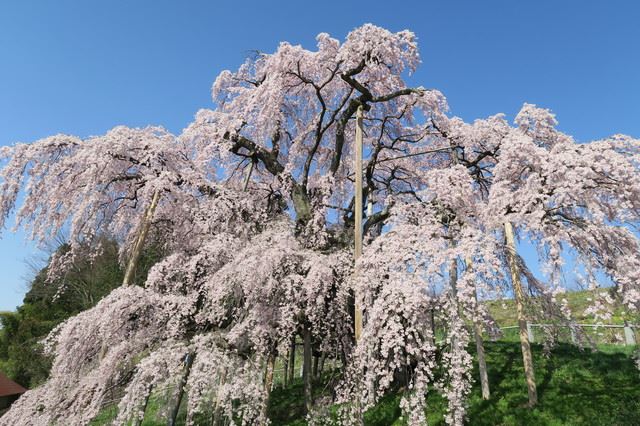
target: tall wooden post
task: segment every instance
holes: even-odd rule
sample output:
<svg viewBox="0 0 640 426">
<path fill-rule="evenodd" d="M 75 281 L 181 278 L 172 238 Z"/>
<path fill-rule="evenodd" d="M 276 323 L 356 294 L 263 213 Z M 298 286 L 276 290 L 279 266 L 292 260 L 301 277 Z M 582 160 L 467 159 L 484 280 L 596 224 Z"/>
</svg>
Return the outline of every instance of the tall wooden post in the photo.
<svg viewBox="0 0 640 426">
<path fill-rule="evenodd" d="M 474 334 L 476 345 L 478 362 L 481 388 L 482 399 L 487 401 L 490 397 L 490 389 L 489 385 L 487 368 L 486 363 L 486 359 L 483 342 L 482 333 L 482 327 L 478 321 L 474 321 Z"/>
<path fill-rule="evenodd" d="M 224 385 L 226 381 L 227 370 L 228 369 L 224 368 L 221 375 L 219 379 L 218 388 L 216 393 L 216 397 L 213 408 L 213 413 L 212 426 L 220 426 L 223 422 L 223 416 L 221 404 L 222 400 L 222 396 L 221 389 L 223 385 Z"/>
<path fill-rule="evenodd" d="M 355 152 L 354 164 L 355 172 L 354 231 L 354 263 L 357 263 L 358 258 L 362 255 L 363 231 L 363 127 L 363 106 L 361 105 L 357 108 L 356 119 Z M 358 302 L 359 294 L 355 293 L 354 320 L 354 331 L 356 343 L 360 340 L 363 327 L 363 315 L 362 308 Z M 360 426 L 364 424 L 360 396 L 356 401 L 356 409 L 358 414 L 357 425 Z M 357 267 L 354 272 L 358 274 Z"/>
<path fill-rule="evenodd" d="M 305 324 L 303 331 L 303 388 L 306 412 L 309 413 L 312 411 L 313 405 L 312 380 L 312 361 L 311 330 L 308 325 Z"/>
<path fill-rule="evenodd" d="M 131 256 L 128 263 L 122 285 L 127 286 L 132 283 L 134 275 L 144 244 L 147 235 L 149 230 L 152 219 L 160 197 L 160 191 L 156 190 L 152 198 L 150 205 L 148 206 L 142 219 L 140 230 L 133 247 Z"/>
<path fill-rule="evenodd" d="M 275 362 L 277 357 L 276 353 L 270 353 L 266 361 L 264 380 L 264 389 L 266 396 L 262 406 L 262 414 L 261 418 L 264 423 L 260 424 L 267 424 L 268 420 L 268 414 L 269 402 L 273 385 L 274 372 L 275 368 Z"/>
<path fill-rule="evenodd" d="M 195 357 L 195 353 L 187 353 L 185 358 L 185 362 L 183 376 L 181 380 L 178 385 L 178 391 L 167 421 L 167 426 L 175 426 L 180 407 L 184 396 L 185 391 L 185 387 L 187 383 L 191 370 Z"/>
<path fill-rule="evenodd" d="M 149 385 L 147 394 L 145 398 L 144 402 L 140 411 L 141 412 L 141 416 L 140 417 L 136 417 L 131 423 L 132 426 L 141 426 L 145 416 L 146 411 L 153 388 L 153 385 Z"/>
<path fill-rule="evenodd" d="M 354 210 L 355 226 L 354 235 L 355 239 L 354 262 L 357 262 L 358 258 L 362 255 L 362 245 L 363 231 L 362 227 L 363 213 L 363 126 L 363 108 L 361 104 L 357 109 L 356 122 L 355 153 L 354 165 L 355 171 L 355 197 Z M 355 309 L 355 336 L 356 342 L 359 341 L 362 332 L 363 324 L 363 315 L 362 308 L 359 304 L 358 299 L 358 294 L 356 294 Z"/>
<path fill-rule="evenodd" d="M 482 335 L 482 326 L 480 322 L 477 318 L 473 318 L 474 334 L 476 345 L 479 370 L 482 398 L 487 401 L 490 397 L 490 392 L 484 347 Z M 470 257 L 466 257 L 465 262 L 467 271 L 470 271 L 472 267 L 472 261 Z M 478 303 L 477 288 L 474 288 L 474 292 L 476 303 Z"/>
<path fill-rule="evenodd" d="M 249 169 L 244 179 L 243 184 L 243 191 L 246 192 L 247 190 L 250 179 L 254 166 L 255 163 L 254 162 L 252 158 L 249 167 Z"/>
<path fill-rule="evenodd" d="M 288 371 L 289 373 L 289 360 L 290 354 L 288 349 L 283 358 L 283 379 L 282 388 L 285 389 L 287 388 L 289 384 L 289 379 L 288 381 L 289 376 Z"/>
<path fill-rule="evenodd" d="M 518 318 L 519 332 L 525 375 L 528 389 L 529 405 L 533 406 L 537 404 L 537 392 L 531 351 L 524 309 L 524 295 L 520 278 L 520 271 L 517 262 L 515 241 L 513 227 L 510 222 L 506 222 L 504 226 L 508 261 L 513 285 Z"/>
<path fill-rule="evenodd" d="M 149 230 L 152 219 L 160 197 L 160 192 L 157 188 L 153 195 L 151 202 L 147 207 L 141 220 L 140 229 L 134 243 L 129 261 L 128 261 L 122 285 L 124 286 L 128 286 L 132 284 L 139 259 L 141 255 L 145 240 Z M 103 343 L 98 356 L 101 361 L 106 354 L 108 349 L 107 345 Z"/>
<path fill-rule="evenodd" d="M 289 369 L 289 373 L 288 371 L 289 379 L 289 383 L 293 383 L 293 382 L 295 375 L 295 363 L 296 341 L 296 336 L 294 335 L 291 340 L 289 354 L 289 363 L 288 361 Z M 287 373 L 286 371 L 285 374 Z"/>
</svg>

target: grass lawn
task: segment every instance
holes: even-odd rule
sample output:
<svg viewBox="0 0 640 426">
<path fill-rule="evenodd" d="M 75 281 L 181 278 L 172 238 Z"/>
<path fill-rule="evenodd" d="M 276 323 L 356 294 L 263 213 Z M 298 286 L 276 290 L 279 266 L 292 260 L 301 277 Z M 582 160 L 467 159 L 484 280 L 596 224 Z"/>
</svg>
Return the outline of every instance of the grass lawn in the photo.
<svg viewBox="0 0 640 426">
<path fill-rule="evenodd" d="M 561 345 L 554 349 L 549 359 L 544 357 L 540 346 L 533 344 L 536 379 L 538 385 L 539 405 L 533 409 L 526 408 L 527 396 L 519 343 L 498 342 L 486 344 L 488 369 L 492 394 L 490 400 L 482 401 L 479 386 L 474 386 L 469 400 L 468 415 L 468 425 L 640 425 L 640 373 L 630 358 L 631 348 L 608 346 L 601 352 L 581 351 L 572 345 Z M 406 425 L 400 417 L 399 403 L 400 395 L 392 395 L 368 413 L 364 420 L 368 426 Z M 435 393 L 428 396 L 428 419 L 430 425 L 444 425 L 443 414 L 446 408 L 445 400 Z"/>
<path fill-rule="evenodd" d="M 634 365 L 630 356 L 633 348 L 621 346 L 603 346 L 599 352 L 582 351 L 572 345 L 560 345 L 553 350 L 550 357 L 543 357 L 541 345 L 533 345 L 536 379 L 538 384 L 539 404 L 535 409 L 525 408 L 527 396 L 523 373 L 519 344 L 514 342 L 486 343 L 489 374 L 492 395 L 489 401 L 481 400 L 479 386 L 474 386 L 469 401 L 469 425 L 640 425 L 640 372 Z M 298 378 L 288 389 L 276 388 L 271 395 L 270 416 L 273 425 L 304 425 L 302 383 Z M 399 408 L 400 394 L 391 394 L 365 414 L 365 425 L 376 426 L 404 425 Z M 436 393 L 428 395 L 428 417 L 430 425 L 444 425 L 443 414 L 447 403 Z M 167 422 L 157 415 L 161 403 L 151 400 L 144 426 L 163 425 Z M 107 410 L 91 424 L 96 425 L 108 424 L 115 414 L 114 410 Z M 316 386 L 317 395 L 331 391 L 319 382 Z M 180 425 L 185 421 L 182 414 Z"/>
<path fill-rule="evenodd" d="M 567 299 L 568 305 L 576 322 L 589 324 L 596 322 L 592 316 L 585 314 L 587 307 L 591 306 L 595 297 L 595 291 L 588 290 L 570 291 L 562 296 Z M 506 299 L 504 300 L 495 300 L 487 302 L 488 309 L 494 319 L 501 327 L 517 325 L 517 311 L 515 307 L 515 303 L 513 299 Z M 609 324 L 623 325 L 625 320 L 633 324 L 640 323 L 640 315 L 636 312 L 630 312 L 621 305 L 617 305 L 613 307 L 611 319 L 605 322 Z M 599 291 L 606 291 L 606 289 L 600 289 Z"/>
</svg>

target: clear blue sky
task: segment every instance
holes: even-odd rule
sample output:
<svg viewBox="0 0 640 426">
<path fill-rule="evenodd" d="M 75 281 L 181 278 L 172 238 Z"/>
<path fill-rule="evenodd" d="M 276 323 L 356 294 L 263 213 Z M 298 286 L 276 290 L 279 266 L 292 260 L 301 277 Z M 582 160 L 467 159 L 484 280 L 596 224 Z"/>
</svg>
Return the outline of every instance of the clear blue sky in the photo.
<svg viewBox="0 0 640 426">
<path fill-rule="evenodd" d="M 352 3 L 332 1 L 119 1 L 22 1 L 0 2 L 0 144 L 26 142 L 60 132 L 85 136 L 102 133 L 119 124 L 134 126 L 158 124 L 178 133 L 200 108 L 211 105 L 209 92 L 212 81 L 221 70 L 238 66 L 250 50 L 273 51 L 281 39 L 313 48 L 316 34 L 324 31 L 342 39 L 354 27 L 369 22 L 394 30 L 410 29 L 418 35 L 423 64 L 413 79 L 419 84 L 440 89 L 448 98 L 453 114 L 470 120 L 502 111 L 512 118 L 524 101 L 552 108 L 557 113 L 561 128 L 584 141 L 622 132 L 640 137 L 640 2 L 630 1 L 505 1 L 361 1 Z M 22 236 L 4 232 L 0 244 L 0 311 L 20 305 L 25 288 L 26 260 L 35 249 Z"/>
</svg>

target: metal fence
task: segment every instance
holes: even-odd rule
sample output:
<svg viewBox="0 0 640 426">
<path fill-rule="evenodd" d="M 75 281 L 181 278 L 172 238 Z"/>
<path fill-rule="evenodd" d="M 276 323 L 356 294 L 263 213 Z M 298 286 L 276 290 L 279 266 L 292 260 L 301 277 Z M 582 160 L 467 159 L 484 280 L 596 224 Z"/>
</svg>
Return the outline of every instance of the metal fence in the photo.
<svg viewBox="0 0 640 426">
<path fill-rule="evenodd" d="M 543 334 L 552 334 L 556 341 L 578 343 L 581 334 L 597 344 L 605 344 L 624 345 L 631 346 L 636 345 L 639 340 L 640 325 L 629 324 L 625 325 L 599 324 L 576 324 L 576 328 L 554 324 L 540 324 L 527 322 L 527 332 L 529 341 L 534 342 L 543 340 Z M 503 338 L 509 340 L 518 338 L 518 326 L 500 327 L 503 332 Z"/>
</svg>

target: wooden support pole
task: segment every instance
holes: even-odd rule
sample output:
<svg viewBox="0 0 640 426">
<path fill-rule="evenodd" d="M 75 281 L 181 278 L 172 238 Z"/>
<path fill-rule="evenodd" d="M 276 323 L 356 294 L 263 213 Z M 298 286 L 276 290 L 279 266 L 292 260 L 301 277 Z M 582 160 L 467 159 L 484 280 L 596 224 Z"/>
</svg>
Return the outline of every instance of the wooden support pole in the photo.
<svg viewBox="0 0 640 426">
<path fill-rule="evenodd" d="M 326 352 L 323 351 L 320 358 L 319 367 L 318 376 L 321 377 L 324 370 L 324 368 L 326 357 Z"/>
<path fill-rule="evenodd" d="M 537 389 L 536 385 L 531 351 L 528 333 L 528 325 L 524 311 L 524 295 L 520 278 L 520 272 L 517 261 L 515 240 L 513 227 L 510 222 L 506 222 L 504 226 L 507 252 L 507 256 L 511 274 L 517 311 L 519 330 L 519 334 L 523 359 L 525 375 L 528 390 L 529 406 L 535 406 L 537 403 Z"/>
<path fill-rule="evenodd" d="M 476 344 L 480 379 L 482 399 L 487 401 L 490 397 L 490 389 L 489 385 L 487 368 L 486 363 L 486 359 L 483 342 L 482 333 L 482 328 L 480 324 L 476 321 L 474 321 L 474 332 Z"/>
<path fill-rule="evenodd" d="M 305 324 L 303 331 L 303 383 L 305 406 L 306 412 L 309 413 L 312 411 L 313 405 L 312 382 L 312 354 L 311 329 Z"/>
<path fill-rule="evenodd" d="M 171 410 L 167 422 L 167 426 L 175 426 L 180 407 L 184 396 L 185 391 L 185 387 L 187 383 L 195 357 L 195 353 L 188 353 L 185 357 L 184 369 L 183 376 L 180 381 L 178 385 L 178 392 L 176 396 Z"/>
<path fill-rule="evenodd" d="M 132 284 L 135 272 L 150 226 L 156 208 L 160 197 L 160 191 L 156 190 L 153 195 L 151 202 L 144 213 L 140 227 L 139 233 L 134 244 L 130 258 L 128 263 L 123 281 L 123 285 L 126 286 Z"/>
<path fill-rule="evenodd" d="M 249 167 L 249 169 L 245 177 L 243 184 L 243 191 L 246 192 L 247 190 L 251 175 L 254 167 L 254 162 L 252 158 Z"/>
<path fill-rule="evenodd" d="M 315 379 L 319 378 L 318 377 L 318 371 L 320 356 L 318 355 L 314 355 L 313 358 L 312 373 L 312 377 Z"/>
<path fill-rule="evenodd" d="M 625 345 L 631 346 L 635 346 L 636 345 L 636 341 L 635 334 L 633 328 L 632 329 L 626 321 L 625 322 L 624 327 Z"/>
<path fill-rule="evenodd" d="M 227 369 L 225 368 L 220 376 L 218 384 L 218 388 L 216 392 L 216 397 L 213 408 L 213 413 L 212 426 L 220 426 L 223 422 L 223 416 L 221 404 L 222 398 L 221 388 L 225 385 L 227 373 Z"/>
<path fill-rule="evenodd" d="M 488 378 L 487 366 L 482 334 L 482 326 L 480 322 L 477 318 L 473 318 L 474 334 L 476 345 L 481 388 L 481 392 L 483 400 L 488 400 L 490 397 L 490 388 Z M 466 271 L 471 271 L 472 265 L 472 260 L 468 256 L 465 260 Z M 477 306 L 478 301 L 477 288 L 474 288 L 474 295 Z M 477 315 L 477 307 L 476 309 L 476 317 Z"/>
<path fill-rule="evenodd" d="M 354 231 L 355 244 L 354 251 L 354 259 L 355 263 L 362 254 L 362 245 L 363 195 L 363 124 L 363 108 L 361 104 L 357 109 L 356 122 L 355 153 L 354 169 L 355 167 L 355 189 L 354 216 L 355 220 Z M 363 315 L 362 308 L 358 301 L 358 294 L 355 294 L 355 320 L 354 329 L 356 342 L 360 340 L 363 326 Z"/>
<path fill-rule="evenodd" d="M 535 340 L 533 332 L 533 328 L 531 324 L 527 321 L 526 323 L 527 335 L 529 343 L 531 343 L 535 342 Z"/>
<path fill-rule="evenodd" d="M 288 381 L 289 375 L 289 368 L 288 366 L 290 354 L 288 349 L 283 358 L 283 382 L 282 386 L 283 388 L 287 388 L 289 384 L 289 379 Z"/>
<path fill-rule="evenodd" d="M 136 417 L 131 423 L 132 426 L 141 426 L 144 420 L 145 415 L 149 400 L 151 396 L 153 389 L 153 385 L 149 385 L 147 394 L 141 409 L 141 413 L 142 415 L 140 417 Z"/>
<path fill-rule="evenodd" d="M 354 161 L 355 175 L 355 191 L 354 214 L 354 265 L 362 254 L 363 234 L 363 106 L 359 104 L 356 114 L 355 157 Z M 354 332 L 356 344 L 360 341 L 363 328 L 363 310 L 359 303 L 359 294 L 356 292 L 354 307 Z M 360 397 L 356 399 L 356 410 L 358 414 L 356 425 L 360 426 L 364 424 L 362 408 Z M 353 273 L 358 274 L 357 266 Z"/>
<path fill-rule="evenodd" d="M 276 357 L 277 357 L 275 353 L 271 353 L 267 358 L 266 362 L 264 380 L 264 390 L 266 397 L 263 403 L 262 410 L 262 414 L 261 418 L 264 423 L 261 424 L 268 424 L 268 412 L 269 402 L 273 384 Z"/>
<path fill-rule="evenodd" d="M 289 370 L 288 375 L 289 373 L 289 383 L 291 383 L 292 385 L 295 375 L 295 363 L 296 341 L 296 336 L 294 335 L 291 340 L 290 347 L 289 356 L 289 360 L 288 364 Z"/>
</svg>

